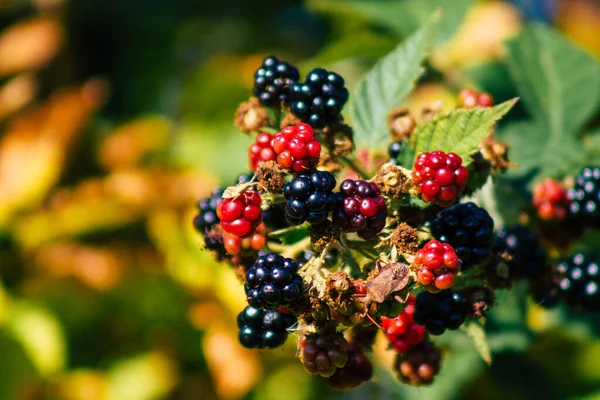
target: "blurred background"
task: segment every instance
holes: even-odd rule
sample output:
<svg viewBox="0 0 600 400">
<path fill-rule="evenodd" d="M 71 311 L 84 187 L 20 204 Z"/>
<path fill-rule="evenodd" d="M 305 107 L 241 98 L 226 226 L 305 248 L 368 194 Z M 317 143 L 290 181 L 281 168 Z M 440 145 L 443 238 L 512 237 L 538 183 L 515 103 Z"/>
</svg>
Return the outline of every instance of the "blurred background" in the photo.
<svg viewBox="0 0 600 400">
<path fill-rule="evenodd" d="M 250 138 L 236 132 L 232 118 L 237 105 L 249 97 L 255 69 L 269 53 L 298 64 L 303 72 L 317 65 L 342 73 L 351 88 L 362 73 L 416 29 L 438 5 L 444 8 L 443 35 L 431 59 L 432 73 L 425 77 L 410 100 L 413 106 L 440 99 L 451 107 L 460 88 L 475 85 L 492 93 L 498 101 L 518 95 L 503 63 L 503 42 L 517 34 L 527 24 L 540 23 L 554 26 L 593 57 L 600 58 L 600 4 L 592 0 L 515 0 L 511 1 L 441 0 L 390 0 L 383 2 L 359 0 L 227 0 L 210 2 L 187 0 L 0 0 L 0 399 L 107 400 L 196 399 L 450 399 L 600 399 L 600 342 L 586 317 L 573 316 L 566 324 L 561 314 L 545 311 L 531 304 L 517 305 L 504 298 L 506 320 L 523 325 L 528 333 L 490 343 L 495 355 L 492 367 L 486 366 L 464 334 L 445 335 L 441 342 L 448 347 L 448 357 L 437 383 L 430 389 L 403 388 L 388 371 L 392 356 L 381 342 L 374 353 L 377 364 L 376 380 L 351 393 L 332 392 L 319 380 L 306 374 L 295 356 L 294 336 L 281 350 L 249 352 L 237 343 L 235 317 L 244 305 L 243 289 L 230 269 L 213 261 L 190 224 L 196 201 L 218 185 L 228 185 L 248 168 L 246 154 Z"/>
</svg>

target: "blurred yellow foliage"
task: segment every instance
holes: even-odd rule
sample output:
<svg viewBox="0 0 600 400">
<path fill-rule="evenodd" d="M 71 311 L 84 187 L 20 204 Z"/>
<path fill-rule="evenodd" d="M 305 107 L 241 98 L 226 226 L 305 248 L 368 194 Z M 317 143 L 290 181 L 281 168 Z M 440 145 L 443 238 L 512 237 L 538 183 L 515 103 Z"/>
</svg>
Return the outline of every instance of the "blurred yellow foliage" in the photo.
<svg viewBox="0 0 600 400">
<path fill-rule="evenodd" d="M 0 77 L 15 73 L 38 69 L 46 65 L 51 59 L 55 57 L 62 45 L 64 33 L 61 24 L 55 19 L 43 17 L 38 17 L 19 22 L 0 33 Z"/>
</svg>

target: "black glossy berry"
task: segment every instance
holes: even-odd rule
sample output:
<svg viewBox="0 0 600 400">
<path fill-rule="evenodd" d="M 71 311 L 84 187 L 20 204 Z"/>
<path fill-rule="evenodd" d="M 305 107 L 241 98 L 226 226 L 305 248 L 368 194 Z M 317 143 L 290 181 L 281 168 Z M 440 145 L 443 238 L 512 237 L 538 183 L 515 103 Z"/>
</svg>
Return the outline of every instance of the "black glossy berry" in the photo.
<svg viewBox="0 0 600 400">
<path fill-rule="evenodd" d="M 239 341 L 244 347 L 251 348 L 274 348 L 282 345 L 285 341 L 288 334 L 287 330 L 293 326 L 297 320 L 293 315 L 274 310 L 260 310 L 251 306 L 247 306 L 237 317 L 237 323 L 239 330 Z"/>
<path fill-rule="evenodd" d="M 568 210 L 570 218 L 575 222 L 584 226 L 600 226 L 600 167 L 595 167 L 589 166 L 583 168 L 580 173 L 575 179 L 575 186 L 567 191 L 567 197 L 569 201 Z"/>
<path fill-rule="evenodd" d="M 577 308 L 582 308 L 591 311 L 596 311 L 600 310 L 600 264 L 597 259 L 589 255 L 580 253 L 576 253 L 568 259 L 563 260 L 557 264 L 554 272 L 555 280 L 558 286 L 559 294 L 570 307 Z"/>
<path fill-rule="evenodd" d="M 467 269 L 476 264 L 484 260 L 488 254 L 494 238 L 493 227 L 494 229 L 494 222 L 486 210 L 477 206 L 473 202 L 459 204 L 443 210 L 438 214 L 437 218 L 431 221 L 431 233 L 435 238 L 452 246 L 461 260 L 463 270 Z"/>
<path fill-rule="evenodd" d="M 302 292 L 303 286 L 302 278 L 297 273 L 298 267 L 295 261 L 275 253 L 269 253 L 259 257 L 251 267 L 246 271 L 246 283 L 244 287 L 249 305 L 259 309 L 276 309 L 281 306 L 285 306 L 289 305 L 299 298 Z"/>
<path fill-rule="evenodd" d="M 279 60 L 273 56 L 269 56 L 263 60 L 261 67 L 255 72 L 253 93 L 263 105 L 270 107 L 277 107 L 286 102 L 289 92 L 290 87 L 299 80 L 299 72 L 295 67 L 284 61 Z"/>
<path fill-rule="evenodd" d="M 531 232 L 526 228 L 522 226 L 515 226 L 517 227 L 503 228 L 497 232 L 492 249 L 496 253 L 500 255 L 506 253 L 512 258 L 507 263 L 511 276 L 518 277 L 534 278 L 543 274 L 547 271 L 547 259 L 545 251 L 540 245 L 535 234 Z"/>
<path fill-rule="evenodd" d="M 330 72 L 321 68 L 316 68 L 309 73 L 303 83 L 295 83 L 290 87 L 288 98 L 291 113 L 298 118 L 317 129 L 321 129 L 329 124 L 337 122 L 341 120 L 341 112 L 348 99 L 348 90 L 344 87 L 345 82 L 341 76 L 334 72 Z"/>
<path fill-rule="evenodd" d="M 305 173 L 298 175 L 290 182 L 285 185 L 283 193 L 287 201 L 285 208 L 285 216 L 290 224 L 300 224 L 307 221 L 314 225 L 318 225 L 323 223 L 327 220 L 328 214 L 332 210 L 335 205 L 335 195 L 332 191 L 335 187 L 336 183 L 335 179 L 331 173 L 327 171 L 320 171 L 316 170 L 314 171 Z"/>
<path fill-rule="evenodd" d="M 388 148 L 388 154 L 390 159 L 389 162 L 395 165 L 399 165 L 399 158 L 403 148 L 405 142 L 401 141 L 397 141 L 391 143 Z"/>
<path fill-rule="evenodd" d="M 340 192 L 337 196 L 337 202 L 336 207 L 333 213 L 333 222 L 343 230 L 347 232 L 356 232 L 362 239 L 370 239 L 374 237 L 385 227 L 387 214 L 387 210 L 384 198 L 379 193 L 379 189 L 374 183 L 360 180 L 356 180 L 347 179 L 340 184 Z"/>
<path fill-rule="evenodd" d="M 417 295 L 415 303 L 415 309 L 413 317 L 414 322 L 425 327 L 430 334 L 435 335 L 441 335 L 447 329 L 453 330 L 457 329 L 464 323 L 466 316 L 466 301 L 463 293 L 449 290 L 444 290 L 438 293 L 422 292 Z"/>
<path fill-rule="evenodd" d="M 216 211 L 218 204 L 222 201 L 222 197 L 224 190 L 220 188 L 215 189 L 210 197 L 201 199 L 197 205 L 198 213 L 194 218 L 193 223 L 195 228 L 199 233 L 206 234 L 212 227 L 220 222 L 219 218 L 217 216 Z"/>
</svg>

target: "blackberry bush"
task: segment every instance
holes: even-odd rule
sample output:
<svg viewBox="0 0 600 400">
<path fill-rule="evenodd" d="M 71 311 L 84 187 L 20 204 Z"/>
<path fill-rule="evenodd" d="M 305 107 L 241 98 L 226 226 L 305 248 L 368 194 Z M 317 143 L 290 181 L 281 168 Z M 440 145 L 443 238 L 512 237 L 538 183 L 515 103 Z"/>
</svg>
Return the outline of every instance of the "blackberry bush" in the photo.
<svg viewBox="0 0 600 400">
<path fill-rule="evenodd" d="M 341 112 L 348 99 L 349 92 L 345 87 L 344 79 L 336 73 L 328 71 L 322 68 L 317 68 L 310 71 L 303 83 L 296 83 L 291 86 L 289 94 L 289 102 L 290 112 L 296 117 L 309 124 L 316 129 L 321 129 L 332 123 L 341 121 Z"/>
<path fill-rule="evenodd" d="M 494 238 L 493 227 L 494 229 L 494 222 L 486 210 L 477 206 L 473 202 L 458 204 L 448 209 L 441 211 L 436 218 L 431 223 L 431 232 L 434 237 L 442 242 L 450 244 L 454 249 L 458 255 L 461 261 L 463 269 L 467 269 L 476 264 L 481 262 L 487 257 Z"/>
<path fill-rule="evenodd" d="M 336 196 L 332 191 L 335 187 L 336 183 L 335 179 L 331 173 L 327 171 L 313 171 L 313 172 L 301 174 L 297 176 L 289 183 L 284 186 L 283 195 L 287 202 L 285 208 L 285 215 L 289 223 L 296 225 L 307 221 L 315 225 L 324 223 L 327 219 L 329 212 L 333 210 L 336 200 Z"/>
<path fill-rule="evenodd" d="M 264 59 L 261 66 L 254 74 L 254 84 L 253 93 L 263 105 L 270 107 L 277 107 L 286 102 L 290 89 L 299 79 L 299 72 L 295 67 L 284 61 L 280 61 L 274 56 L 269 56 Z"/>
</svg>

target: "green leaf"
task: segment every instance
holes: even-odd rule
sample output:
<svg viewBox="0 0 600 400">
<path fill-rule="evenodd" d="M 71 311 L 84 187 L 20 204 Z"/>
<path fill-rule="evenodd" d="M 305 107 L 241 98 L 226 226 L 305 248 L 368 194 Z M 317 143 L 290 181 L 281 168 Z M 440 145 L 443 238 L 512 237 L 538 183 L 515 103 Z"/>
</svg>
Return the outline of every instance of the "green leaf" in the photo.
<svg viewBox="0 0 600 400">
<path fill-rule="evenodd" d="M 510 70 L 525 104 L 533 118 L 543 124 L 552 138 L 577 133 L 594 114 L 600 104 L 600 64 L 589 55 L 552 29 L 541 25 L 533 25 L 507 44 L 507 60 Z"/>
<path fill-rule="evenodd" d="M 577 137 L 565 135 L 554 137 L 549 136 L 546 128 L 539 122 L 519 122 L 508 125 L 499 131 L 500 139 L 508 143 L 510 147 L 509 154 L 510 160 L 517 163 L 517 168 L 509 169 L 507 176 L 512 177 L 517 177 L 529 174 L 532 181 L 537 176 L 559 178 L 577 172 L 586 161 L 583 143 Z"/>
<path fill-rule="evenodd" d="M 472 340 L 475 347 L 478 352 L 483 360 L 490 366 L 492 361 L 490 350 L 487 342 L 485 330 L 483 328 L 479 323 L 472 321 L 465 324 L 464 328 L 467 334 Z"/>
<path fill-rule="evenodd" d="M 293 226 L 269 233 L 269 237 L 280 239 L 284 245 L 290 245 L 298 242 L 307 237 L 308 235 L 309 224 L 306 223 L 301 225 Z"/>
<path fill-rule="evenodd" d="M 432 13 L 438 9 L 442 10 L 440 26 L 436 36 L 435 43 L 440 44 L 450 39 L 458 29 L 467 12 L 475 2 L 471 0 L 386 0 L 382 1 L 362 0 L 308 0 L 308 6 L 315 11 L 331 13 L 339 16 L 340 14 L 358 18 L 389 28 L 398 38 L 404 38 L 416 32 L 421 26 L 427 22 Z"/>
<path fill-rule="evenodd" d="M 463 160 L 463 166 L 471 163 L 470 155 L 477 151 L 481 141 L 490 134 L 490 130 L 497 120 L 507 113 L 518 99 L 513 99 L 492 108 L 485 109 L 481 108 L 455 110 L 437 117 L 418 127 L 412 137 L 412 142 L 417 154 L 438 150 L 457 153 Z"/>
<path fill-rule="evenodd" d="M 375 65 L 361 80 L 351 97 L 350 110 L 357 146 L 363 146 L 372 149 L 382 148 L 389 140 L 387 125 L 387 115 L 395 107 L 400 105 L 413 87 L 415 82 L 423 72 L 422 63 L 431 45 L 432 36 L 439 19 L 439 13 L 435 13 L 425 26 Z"/>
</svg>

